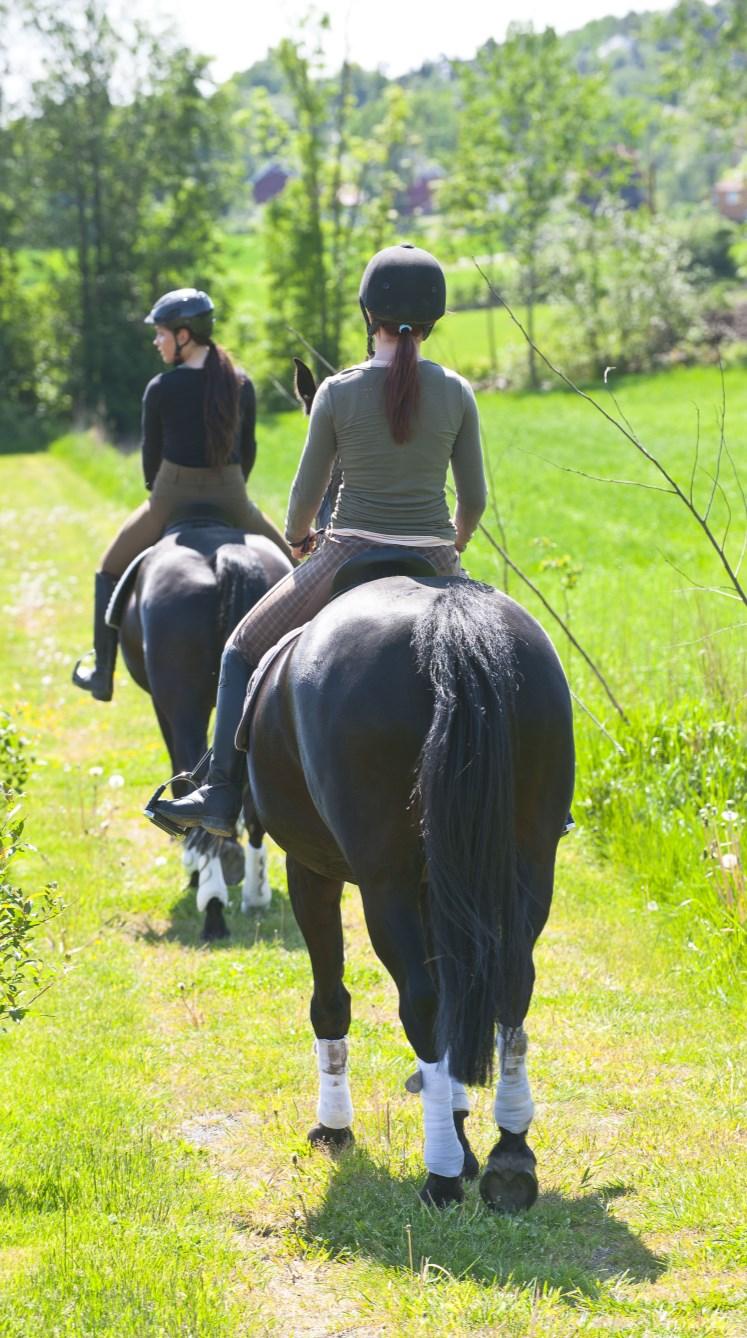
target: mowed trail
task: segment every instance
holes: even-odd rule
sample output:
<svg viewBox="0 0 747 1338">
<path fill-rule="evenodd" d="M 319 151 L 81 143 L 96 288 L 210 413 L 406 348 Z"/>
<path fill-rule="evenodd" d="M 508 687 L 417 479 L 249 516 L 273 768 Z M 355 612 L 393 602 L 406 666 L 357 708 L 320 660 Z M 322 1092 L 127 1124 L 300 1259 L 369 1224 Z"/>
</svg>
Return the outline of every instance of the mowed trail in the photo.
<svg viewBox="0 0 747 1338">
<path fill-rule="evenodd" d="M 398 1022 L 395 992 L 368 945 L 355 888 L 346 893 L 347 981 L 353 995 L 352 1066 L 358 1148 L 336 1164 L 307 1150 L 304 1134 L 314 1121 L 315 1083 L 308 1010 L 311 973 L 286 897 L 281 855 L 272 855 L 273 908 L 250 920 L 233 911 L 230 943 L 205 950 L 176 849 L 139 815 L 143 802 L 168 766 L 147 699 L 118 671 L 114 703 L 94 704 L 68 682 L 73 657 L 90 643 L 90 581 L 98 555 L 121 514 L 58 460 L 40 455 L 0 458 L 2 609 L 1 704 L 22 722 L 40 762 L 28 790 L 28 837 L 42 853 L 25 861 L 25 879 L 56 878 L 68 908 L 44 949 L 57 962 L 58 982 L 24 1024 L 0 1043 L 0 1114 L 8 1159 L 0 1159 L 0 1334 L 37 1333 L 50 1295 L 62 1298 L 65 1334 L 389 1334 L 421 1332 L 527 1334 L 747 1335 L 747 1132 L 745 1007 L 736 989 L 721 992 L 645 890 L 594 866 L 580 835 L 564 841 L 552 918 L 537 952 L 537 988 L 528 1024 L 541 1197 L 532 1213 L 516 1221 L 491 1218 L 471 1188 L 464 1208 L 440 1216 L 421 1209 L 415 1194 L 422 1177 L 420 1107 L 402 1086 L 414 1062 Z M 493 1142 L 490 1092 L 477 1093 L 469 1131 L 481 1157 Z M 39 1185 L 51 1169 L 79 1191 L 41 1203 Z M 100 1319 L 96 1277 L 107 1280 L 114 1318 Z M 85 1139 L 91 1170 L 66 1161 Z M 108 1176 L 123 1208 L 104 1201 L 99 1181 Z M 132 1154 L 134 1132 L 150 1150 L 145 1162 Z M 166 1264 L 150 1267 L 156 1238 Z M 118 1141 L 131 1152 L 111 1164 Z"/>
</svg>

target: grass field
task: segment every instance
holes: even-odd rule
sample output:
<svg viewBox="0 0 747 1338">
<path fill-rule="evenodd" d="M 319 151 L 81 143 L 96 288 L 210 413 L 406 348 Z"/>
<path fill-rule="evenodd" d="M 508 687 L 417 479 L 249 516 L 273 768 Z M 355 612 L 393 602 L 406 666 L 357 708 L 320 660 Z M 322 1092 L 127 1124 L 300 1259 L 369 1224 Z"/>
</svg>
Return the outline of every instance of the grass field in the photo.
<svg viewBox="0 0 747 1338">
<path fill-rule="evenodd" d="M 346 892 L 347 980 L 353 996 L 352 1063 L 358 1148 L 335 1164 L 303 1141 L 315 1114 L 308 962 L 288 905 L 281 856 L 272 854 L 273 908 L 251 920 L 232 913 L 230 942 L 206 951 L 175 849 L 140 817 L 141 804 L 168 767 L 147 700 L 120 672 L 111 706 L 92 703 L 68 683 L 72 659 L 88 643 L 91 572 L 114 527 L 141 495 L 138 463 L 88 439 L 70 438 L 45 455 L 1 457 L 2 703 L 19 719 L 38 759 L 27 794 L 28 837 L 38 848 L 22 868 L 24 886 L 56 878 L 68 907 L 42 947 L 58 978 L 24 1023 L 0 1041 L 0 1333 L 3 1338 L 156 1338 L 267 1335 L 494 1334 L 514 1338 L 622 1333 L 640 1338 L 747 1338 L 747 1136 L 745 1130 L 745 998 L 737 974 L 713 975 L 688 897 L 703 880 L 702 860 L 688 857 L 669 896 L 653 895 L 654 854 L 645 872 L 597 861 L 585 831 L 563 843 L 554 911 L 537 953 L 537 988 L 529 1023 L 541 1194 L 533 1213 L 516 1221 L 488 1217 L 472 1189 L 463 1208 L 438 1217 L 415 1199 L 422 1176 L 420 1111 L 402 1087 L 413 1061 L 397 1019 L 394 991 L 368 945 L 355 891 Z M 744 634 L 737 608 L 693 587 L 675 568 L 708 587 L 722 580 L 687 514 L 662 494 L 592 482 L 562 468 L 650 481 L 631 448 L 576 398 L 554 395 L 483 397 L 481 408 L 497 501 L 511 553 L 570 619 L 581 642 L 599 660 L 629 714 L 656 708 L 666 716 L 697 702 L 715 718 L 744 718 Z M 688 479 L 699 405 L 703 461 L 718 439 L 719 384 L 712 372 L 688 372 L 624 385 L 623 407 L 645 440 Z M 300 416 L 262 420 L 252 494 L 279 520 L 304 432 Z M 555 634 L 575 691 L 616 735 L 622 729 L 588 671 Z M 580 812 L 608 742 L 580 711 Z M 727 376 L 727 428 L 735 449 L 747 424 L 747 375 Z M 483 538 L 468 553 L 471 574 L 501 583 L 502 564 Z M 477 1093 L 471 1133 L 481 1155 L 493 1142 L 489 1092 Z M 567 555 L 581 570 L 572 589 L 541 562 Z"/>
</svg>

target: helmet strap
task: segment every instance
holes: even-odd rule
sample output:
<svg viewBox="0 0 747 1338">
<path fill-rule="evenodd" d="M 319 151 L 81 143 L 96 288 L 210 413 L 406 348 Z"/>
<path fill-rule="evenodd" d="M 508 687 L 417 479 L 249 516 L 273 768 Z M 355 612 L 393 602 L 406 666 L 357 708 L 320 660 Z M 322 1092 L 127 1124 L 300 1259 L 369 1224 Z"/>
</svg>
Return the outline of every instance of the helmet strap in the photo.
<svg viewBox="0 0 747 1338">
<path fill-rule="evenodd" d="M 374 344 L 373 337 L 376 327 L 369 319 L 368 312 L 361 298 L 359 302 L 366 328 L 367 342 L 367 357 L 373 357 L 374 353 Z"/>
<path fill-rule="evenodd" d="M 191 333 L 188 333 L 188 338 L 183 344 L 179 344 L 176 330 L 174 331 L 175 353 L 173 361 L 173 365 L 176 366 L 183 364 L 182 351 L 192 339 Z"/>
</svg>

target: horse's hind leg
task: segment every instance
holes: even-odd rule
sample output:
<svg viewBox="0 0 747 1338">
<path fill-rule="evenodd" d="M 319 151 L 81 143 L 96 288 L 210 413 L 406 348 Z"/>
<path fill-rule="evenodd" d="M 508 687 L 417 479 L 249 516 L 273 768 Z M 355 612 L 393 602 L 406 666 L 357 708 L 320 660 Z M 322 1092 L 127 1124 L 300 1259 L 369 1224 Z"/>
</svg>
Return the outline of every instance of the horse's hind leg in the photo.
<svg viewBox="0 0 747 1338">
<path fill-rule="evenodd" d="M 347 1038 L 350 1022 L 350 997 L 343 983 L 344 959 L 343 936 L 340 908 L 343 880 L 324 878 L 288 856 L 286 861 L 289 893 L 294 913 L 309 952 L 314 982 L 310 1016 L 315 1035 L 319 1077 L 318 1124 L 307 1134 L 311 1143 L 341 1149 L 353 1142 L 351 1126 L 353 1114 L 347 1071 L 348 1045 Z"/>
<path fill-rule="evenodd" d="M 434 1042 L 437 997 L 434 982 L 427 965 L 428 955 L 423 920 L 417 894 L 409 898 L 399 890 L 368 887 L 361 888 L 368 929 L 374 950 L 395 981 L 399 994 L 402 1025 L 417 1057 L 418 1070 L 414 1084 L 407 1084 L 420 1092 L 425 1128 L 424 1158 L 429 1174 L 420 1196 L 426 1203 L 441 1207 L 463 1199 L 462 1179 L 469 1146 L 454 1113 L 452 1081 L 446 1061 L 438 1062 Z M 458 1088 L 457 1099 L 461 1111 L 468 1107 L 463 1089 Z"/>
<path fill-rule="evenodd" d="M 481 1195 L 490 1208 L 510 1214 L 531 1207 L 536 1200 L 538 1189 L 535 1155 L 527 1142 L 527 1134 L 535 1110 L 526 1069 L 527 1035 L 522 1025 L 517 1027 L 500 1026 L 497 1035 L 498 1075 L 493 1114 L 501 1136 L 491 1151 L 480 1184 Z M 522 856 L 519 864 L 522 883 L 529 896 L 531 932 L 534 943 L 547 920 L 553 887 L 554 861 L 540 863 Z M 529 1010 L 530 996 L 525 1001 L 524 1015 Z"/>
<path fill-rule="evenodd" d="M 247 787 L 243 805 L 244 817 L 248 835 L 248 844 L 245 855 L 244 875 L 241 902 L 241 908 L 244 912 L 267 908 L 271 902 L 272 894 L 267 869 L 267 856 L 264 844 L 264 831 L 256 818 Z"/>
</svg>

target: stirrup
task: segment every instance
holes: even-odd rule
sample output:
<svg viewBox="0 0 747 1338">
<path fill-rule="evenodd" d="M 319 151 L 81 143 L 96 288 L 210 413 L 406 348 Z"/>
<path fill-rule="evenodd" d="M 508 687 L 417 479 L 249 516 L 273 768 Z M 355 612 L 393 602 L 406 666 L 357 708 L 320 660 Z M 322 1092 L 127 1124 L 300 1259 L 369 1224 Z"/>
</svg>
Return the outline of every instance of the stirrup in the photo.
<svg viewBox="0 0 747 1338">
<path fill-rule="evenodd" d="M 182 771 L 159 786 L 149 800 L 143 811 L 144 815 L 156 826 L 173 837 L 184 838 L 189 830 L 178 824 L 174 820 L 155 811 L 155 806 L 161 798 L 165 790 L 176 781 L 184 781 L 190 784 L 194 790 L 198 790 L 207 777 L 213 750 L 209 750 L 202 756 L 192 771 Z"/>
<path fill-rule="evenodd" d="M 81 680 L 79 676 L 79 672 L 84 663 L 96 655 L 95 649 L 91 648 L 76 660 L 72 673 L 72 683 L 84 690 L 90 691 L 90 681 Z M 96 672 L 98 668 L 95 657 L 91 674 L 92 675 Z"/>
</svg>

